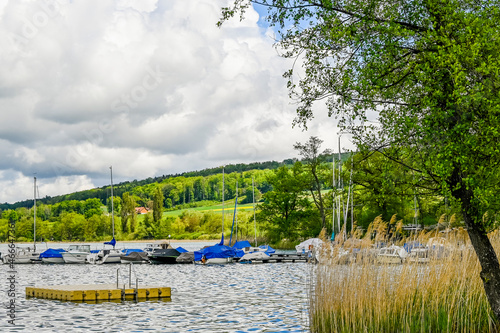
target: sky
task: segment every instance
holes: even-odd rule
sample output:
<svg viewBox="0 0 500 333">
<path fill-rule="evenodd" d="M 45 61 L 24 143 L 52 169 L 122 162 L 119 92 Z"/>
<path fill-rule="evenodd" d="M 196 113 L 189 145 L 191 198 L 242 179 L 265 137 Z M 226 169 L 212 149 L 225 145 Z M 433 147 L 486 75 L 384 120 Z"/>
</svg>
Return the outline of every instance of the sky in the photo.
<svg viewBox="0 0 500 333">
<path fill-rule="evenodd" d="M 292 144 L 307 141 L 310 136 L 317 136 L 324 141 L 322 148 L 338 149 L 336 120 L 328 117 L 325 106 L 318 105 L 306 131 L 299 127 L 292 127 L 296 106 L 289 97 L 283 73 L 293 65 L 291 60 L 280 57 L 274 46 L 274 34 L 264 23 L 265 10 L 250 8 L 242 22 L 237 18 L 227 22 L 220 28 L 216 26 L 222 7 L 229 4 L 230 0 L 50 0 L 42 1 L 0 0 L 0 202 L 14 202 L 33 198 L 33 177 L 37 177 L 38 197 L 53 196 L 109 185 L 111 165 L 114 183 L 221 166 L 227 164 L 259 162 L 299 157 Z"/>
</svg>

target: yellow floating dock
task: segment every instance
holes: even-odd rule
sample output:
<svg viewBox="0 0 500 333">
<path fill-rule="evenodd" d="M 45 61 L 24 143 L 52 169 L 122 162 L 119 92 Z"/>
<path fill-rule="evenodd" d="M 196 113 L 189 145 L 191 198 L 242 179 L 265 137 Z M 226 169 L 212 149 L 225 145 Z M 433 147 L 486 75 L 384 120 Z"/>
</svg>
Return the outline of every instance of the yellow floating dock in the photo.
<svg viewBox="0 0 500 333">
<path fill-rule="evenodd" d="M 103 301 L 126 300 L 134 300 L 138 301 L 162 298 L 171 298 L 171 287 L 151 287 L 145 286 L 138 288 L 124 284 L 121 289 L 115 284 L 100 284 L 98 285 L 71 285 L 49 286 L 26 287 L 26 298 L 32 297 L 66 301 Z"/>
</svg>

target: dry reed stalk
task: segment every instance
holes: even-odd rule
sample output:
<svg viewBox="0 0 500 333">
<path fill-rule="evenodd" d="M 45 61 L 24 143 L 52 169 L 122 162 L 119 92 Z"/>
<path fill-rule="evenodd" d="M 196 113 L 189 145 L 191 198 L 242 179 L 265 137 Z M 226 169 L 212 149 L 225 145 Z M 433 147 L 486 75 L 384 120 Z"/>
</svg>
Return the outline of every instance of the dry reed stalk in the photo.
<svg viewBox="0 0 500 333">
<path fill-rule="evenodd" d="M 310 308 L 310 323 L 312 332 L 495 332 L 497 328 L 492 320 L 492 316 L 479 275 L 480 267 L 476 256 L 468 240 L 464 238 L 464 229 L 447 233 L 447 240 L 441 240 L 449 249 L 445 258 L 432 260 L 426 264 L 419 264 L 408 262 L 398 265 L 380 265 L 375 263 L 372 242 L 369 236 L 361 239 L 354 237 L 335 246 L 325 243 L 322 253 L 322 257 L 316 271 L 314 291 L 311 295 Z M 380 241 L 383 237 L 382 231 L 386 230 L 387 224 L 378 217 L 368 229 L 369 233 L 376 231 L 376 240 Z M 438 235 L 434 232 L 422 233 L 410 239 L 423 243 Z M 353 251 L 352 245 L 357 245 L 357 254 L 356 261 L 342 260 L 346 250 Z M 500 236 L 497 231 L 490 237 L 496 249 L 500 249 Z"/>
</svg>

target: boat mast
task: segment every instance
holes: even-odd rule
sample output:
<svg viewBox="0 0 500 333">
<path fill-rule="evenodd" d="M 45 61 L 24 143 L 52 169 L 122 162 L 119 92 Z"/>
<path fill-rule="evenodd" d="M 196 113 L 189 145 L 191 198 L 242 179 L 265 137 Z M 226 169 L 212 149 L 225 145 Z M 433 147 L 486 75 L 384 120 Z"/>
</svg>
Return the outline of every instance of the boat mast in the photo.
<svg viewBox="0 0 500 333">
<path fill-rule="evenodd" d="M 252 184 L 253 200 L 253 204 L 254 222 L 255 240 L 255 246 L 257 246 L 257 237 L 256 222 L 255 205 L 255 198 L 254 183 L 254 179 L 252 176 Z"/>
<path fill-rule="evenodd" d="M 222 239 L 222 244 L 220 245 L 224 245 L 223 238 L 224 240 L 224 191 L 225 187 L 224 178 L 224 165 L 222 168 Z"/>
<path fill-rule="evenodd" d="M 331 241 L 335 241 L 335 217 L 336 211 L 335 207 L 336 197 L 336 186 L 335 169 L 336 171 L 335 164 L 335 154 L 333 151 L 332 156 L 332 232 Z"/>
<path fill-rule="evenodd" d="M 113 240 L 115 237 L 114 220 L 114 208 L 113 185 L 112 170 L 112 166 L 110 166 L 111 184 L 111 201 L 112 219 L 112 230 Z M 113 244 L 113 248 L 115 247 Z"/>
<path fill-rule="evenodd" d="M 36 177 L 34 177 L 34 251 L 36 251 Z"/>
</svg>

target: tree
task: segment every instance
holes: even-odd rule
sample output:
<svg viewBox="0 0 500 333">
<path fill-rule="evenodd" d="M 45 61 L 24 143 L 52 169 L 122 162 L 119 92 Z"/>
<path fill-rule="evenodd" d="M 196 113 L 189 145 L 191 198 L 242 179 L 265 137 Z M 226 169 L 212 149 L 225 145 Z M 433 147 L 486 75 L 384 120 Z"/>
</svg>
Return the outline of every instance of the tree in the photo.
<svg viewBox="0 0 500 333">
<path fill-rule="evenodd" d="M 164 198 L 162 190 L 159 186 L 154 190 L 153 197 L 153 219 L 155 224 L 159 224 L 160 219 L 161 220 L 163 212 L 163 206 Z"/>
<path fill-rule="evenodd" d="M 306 73 L 295 83 L 294 67 L 285 73 L 291 96 L 298 100 L 296 123 L 305 125 L 313 115 L 313 105 L 320 100 L 326 100 L 329 114 L 338 117 L 340 128 L 351 133 L 356 142 L 386 154 L 385 147 L 393 147 L 386 156 L 399 162 L 408 170 L 413 170 L 425 182 L 432 182 L 436 191 L 454 201 L 460 208 L 471 241 L 481 265 L 481 276 L 487 297 L 496 318 L 500 320 L 500 264 L 487 234 L 488 228 L 482 221 L 483 212 L 498 202 L 495 193 L 499 183 L 496 175 L 499 170 L 500 116 L 499 87 L 500 58 L 498 54 L 500 41 L 497 23 L 500 19 L 500 4 L 498 0 L 406 0 L 390 2 L 379 0 L 368 1 L 348 0 L 260 0 L 255 2 L 269 7 L 268 21 L 281 29 L 278 44 L 285 57 L 298 58 Z M 223 9 L 222 21 L 238 13 L 242 15 L 253 0 L 235 0 L 233 6 Z M 397 159 L 398 148 L 406 149 L 413 164 L 409 165 Z M 378 124 L 366 122 L 376 117 Z"/>
<path fill-rule="evenodd" d="M 121 210 L 122 201 L 121 198 L 115 195 L 113 197 L 113 205 L 114 211 L 116 214 L 120 214 Z M 109 213 L 111 214 L 111 198 L 108 198 L 107 201 L 107 208 Z"/>
<path fill-rule="evenodd" d="M 302 156 L 306 171 L 306 185 L 312 196 L 314 203 L 320 212 L 322 223 L 322 227 L 326 229 L 326 209 L 324 199 L 321 192 L 325 179 L 328 174 L 328 169 L 325 163 L 326 156 L 332 153 L 330 149 L 325 150 L 321 155 L 320 148 L 323 141 L 312 135 L 305 144 L 295 143 L 294 148 Z"/>
<path fill-rule="evenodd" d="M 126 234 L 129 230 L 133 233 L 135 231 L 136 213 L 135 209 L 136 205 L 136 202 L 133 196 L 128 193 L 130 192 L 125 192 L 122 196 L 121 220 L 122 226 L 122 232 Z"/>
<path fill-rule="evenodd" d="M 268 181 L 274 189 L 263 194 L 264 201 L 259 207 L 258 219 L 267 221 L 275 231 L 275 237 L 279 240 L 283 238 L 296 238 L 301 220 L 308 220 L 311 215 L 311 204 L 303 192 L 303 182 L 299 179 L 302 172 L 303 172 L 301 163 L 297 162 L 291 171 L 285 165 L 273 171 L 268 177 Z"/>
</svg>

